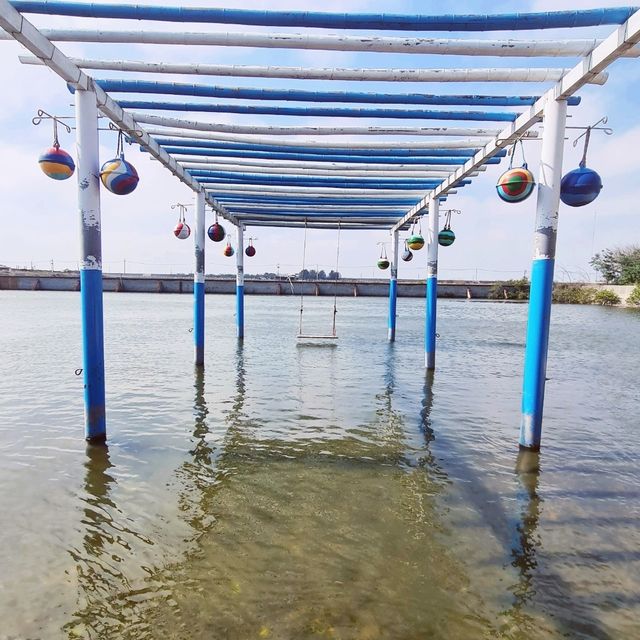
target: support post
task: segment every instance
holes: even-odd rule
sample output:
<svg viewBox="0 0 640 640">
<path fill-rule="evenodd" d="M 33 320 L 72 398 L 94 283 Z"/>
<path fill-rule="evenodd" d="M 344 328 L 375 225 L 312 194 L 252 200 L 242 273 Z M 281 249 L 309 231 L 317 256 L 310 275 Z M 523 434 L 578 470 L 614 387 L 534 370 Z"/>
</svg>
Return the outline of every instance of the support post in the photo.
<svg viewBox="0 0 640 640">
<path fill-rule="evenodd" d="M 534 237 L 534 254 L 532 266 L 524 367 L 520 446 L 527 449 L 536 450 L 540 448 L 551 307 L 558 219 L 558 213 L 567 105 L 566 100 L 556 100 L 552 98 L 547 101 L 544 112 L 544 125 L 538 186 L 535 230 Z"/>
<path fill-rule="evenodd" d="M 397 286 L 398 260 L 399 231 L 393 231 L 392 252 L 391 268 L 389 288 L 389 307 L 388 330 L 388 338 L 390 342 L 395 341 L 396 330 Z"/>
<path fill-rule="evenodd" d="M 236 289 L 236 312 L 237 334 L 238 339 L 241 340 L 244 338 L 244 240 L 243 234 L 244 232 L 244 226 L 238 223 L 237 230 L 237 266 Z"/>
<path fill-rule="evenodd" d="M 78 205 L 80 217 L 80 235 L 81 253 L 80 274 L 83 357 L 85 420 L 85 439 L 90 442 L 102 442 L 106 440 L 103 301 L 100 198 L 99 179 L 99 154 L 98 113 L 95 92 L 78 90 L 75 95 L 77 135 L 77 159 Z"/>
<path fill-rule="evenodd" d="M 196 367 L 204 367 L 205 317 L 205 194 L 203 190 L 195 193 L 195 231 L 194 235 L 195 249 L 194 292 L 194 347 L 195 353 L 194 362 Z"/>
<path fill-rule="evenodd" d="M 426 300 L 426 321 L 425 344 L 425 365 L 428 370 L 435 370 L 436 340 L 437 298 L 438 243 L 439 223 L 439 198 L 430 198 L 428 204 L 428 226 Z"/>
</svg>

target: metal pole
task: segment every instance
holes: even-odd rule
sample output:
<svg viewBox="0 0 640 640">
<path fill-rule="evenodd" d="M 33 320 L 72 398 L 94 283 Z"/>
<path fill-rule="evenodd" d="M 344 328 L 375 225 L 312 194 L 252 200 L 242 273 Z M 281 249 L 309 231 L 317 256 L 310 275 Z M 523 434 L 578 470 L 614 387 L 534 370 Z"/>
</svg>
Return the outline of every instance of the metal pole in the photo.
<svg viewBox="0 0 640 640">
<path fill-rule="evenodd" d="M 205 315 L 205 194 L 202 190 L 196 192 L 195 221 L 195 231 L 194 235 L 195 249 L 194 292 L 194 337 L 195 357 L 194 362 L 197 367 L 204 367 Z"/>
<path fill-rule="evenodd" d="M 75 95 L 77 138 L 78 207 L 80 216 L 80 230 L 81 258 L 80 269 L 84 392 L 85 414 L 85 438 L 90 442 L 102 442 L 106 440 L 103 303 L 99 162 L 98 113 L 95 92 L 78 90 Z"/>
<path fill-rule="evenodd" d="M 540 448 L 550 320 L 558 218 L 559 199 L 567 105 L 566 101 L 550 99 L 544 109 L 544 126 L 538 187 L 533 259 L 531 277 L 529 310 L 525 353 L 520 440 L 520 447 L 535 450 Z"/>
<path fill-rule="evenodd" d="M 240 223 L 237 227 L 237 266 L 236 289 L 236 310 L 237 336 L 240 341 L 244 338 L 244 252 L 244 245 L 243 238 L 244 226 Z"/>
<path fill-rule="evenodd" d="M 439 199 L 430 198 L 428 205 L 428 227 L 426 299 L 425 367 L 429 370 L 435 369 L 436 342 L 437 298 L 438 243 L 439 223 Z"/>
<path fill-rule="evenodd" d="M 393 232 L 392 253 L 391 268 L 389 288 L 389 307 L 388 330 L 388 338 L 391 342 L 395 341 L 396 329 L 397 285 L 398 259 L 398 254 L 399 232 L 397 230 Z"/>
</svg>

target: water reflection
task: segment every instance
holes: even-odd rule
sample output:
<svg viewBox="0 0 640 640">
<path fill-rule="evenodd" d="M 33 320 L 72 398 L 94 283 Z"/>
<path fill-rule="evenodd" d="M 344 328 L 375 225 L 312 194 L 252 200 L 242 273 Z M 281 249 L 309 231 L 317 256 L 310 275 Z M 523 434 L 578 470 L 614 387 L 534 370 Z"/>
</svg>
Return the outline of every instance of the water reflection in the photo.
<svg viewBox="0 0 640 640">
<path fill-rule="evenodd" d="M 137 629 L 139 639 L 144 637 L 146 630 L 136 614 L 138 603 L 144 599 L 145 589 L 134 591 L 133 582 L 138 577 L 128 561 L 134 553 L 133 546 L 137 541 L 147 545 L 153 544 L 147 537 L 133 530 L 113 499 L 112 494 L 117 483 L 111 471 L 114 469 L 107 444 L 90 444 L 86 448 L 84 495 L 80 498 L 84 504 L 80 523 L 83 531 L 82 546 L 69 548 L 68 552 L 74 562 L 76 575 L 71 577 L 77 581 L 77 609 L 62 629 L 71 638 L 82 637 L 95 638 L 112 637 L 128 626 Z M 124 573 L 124 568 L 130 571 L 128 575 Z"/>
</svg>

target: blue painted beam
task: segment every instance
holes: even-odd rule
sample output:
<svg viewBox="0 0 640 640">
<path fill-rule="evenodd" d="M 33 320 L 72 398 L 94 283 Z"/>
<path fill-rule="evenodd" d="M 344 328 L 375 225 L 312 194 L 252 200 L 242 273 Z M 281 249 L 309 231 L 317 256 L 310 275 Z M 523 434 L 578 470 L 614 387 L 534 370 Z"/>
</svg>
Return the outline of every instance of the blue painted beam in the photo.
<svg viewBox="0 0 640 640">
<path fill-rule="evenodd" d="M 195 102 L 184 103 L 157 101 L 131 100 L 122 100 L 117 102 L 122 109 L 134 109 L 220 113 L 233 113 L 237 114 L 315 117 L 383 118 L 397 119 L 462 121 L 484 121 L 513 122 L 519 114 L 511 112 L 425 110 L 421 109 L 384 109 L 380 108 L 366 109 L 330 107 L 301 107 L 250 105 L 222 104 Z"/>
<path fill-rule="evenodd" d="M 305 146 L 295 147 L 284 145 L 243 142 L 231 142 L 187 139 L 179 138 L 155 138 L 156 142 L 161 146 L 216 149 L 228 149 L 310 154 L 311 155 L 352 155 L 356 154 L 361 156 L 382 155 L 406 156 L 415 157 L 423 156 L 440 157 L 461 157 L 470 158 L 478 152 L 480 148 L 442 149 L 421 149 L 388 147 L 390 148 L 357 148 L 354 143 L 354 148 Z M 506 150 L 502 149 L 494 157 L 506 157 Z"/>
<path fill-rule="evenodd" d="M 175 22 L 252 25 L 265 26 L 408 31 L 479 31 L 522 30 L 583 27 L 624 23 L 637 8 L 627 7 L 547 12 L 493 14 L 451 14 L 433 15 L 423 14 L 343 13 L 331 13 L 304 11 L 267 11 L 240 9 L 133 5 L 102 3 L 60 2 L 48 0 L 14 0 L 10 3 L 20 12 L 54 15 Z"/>
<path fill-rule="evenodd" d="M 343 205 L 347 206 L 364 205 L 382 205 L 391 206 L 410 207 L 419 202 L 420 198 L 397 198 L 393 197 L 365 198 L 341 197 L 337 198 L 327 197 L 311 196 L 306 198 L 298 195 L 288 197 L 284 194 L 271 196 L 267 195 L 237 195 L 221 193 L 211 193 L 219 203 L 227 203 L 231 206 L 238 203 L 246 203 L 247 205 L 264 204 L 303 205 Z"/>
<path fill-rule="evenodd" d="M 297 209 L 278 208 L 277 210 L 263 210 L 259 206 L 253 207 L 235 207 L 231 206 L 227 208 L 234 215 L 241 215 L 245 214 L 258 215 L 291 215 L 298 216 L 302 215 L 332 217 L 354 217 L 358 218 L 369 217 L 379 218 L 390 217 L 396 219 L 402 217 L 405 212 L 405 209 L 378 211 L 355 211 L 352 209 L 328 210 L 324 210 L 310 206 Z"/>
<path fill-rule="evenodd" d="M 108 93 L 128 93 L 208 97 L 228 99 L 288 101 L 311 103 L 323 102 L 334 103 L 359 103 L 384 104 L 498 107 L 502 106 L 523 107 L 533 105 L 541 96 L 475 95 L 471 94 L 457 95 L 442 95 L 419 93 L 382 93 L 343 91 L 315 91 L 292 89 L 270 89 L 220 86 L 189 83 L 181 83 L 135 80 L 97 79 L 95 83 Z M 567 100 L 570 105 L 580 104 L 580 98 L 572 97 Z M 69 89 L 73 92 L 73 87 L 68 85 Z"/>
<path fill-rule="evenodd" d="M 439 157 L 431 156 L 418 158 L 397 156 L 361 156 L 357 155 L 349 156 L 325 155 L 312 158 L 314 162 L 341 162 L 367 164 L 383 164 L 446 165 L 464 165 L 467 159 L 460 157 Z M 191 147 L 187 148 L 173 147 L 164 147 L 165 151 L 170 154 L 211 157 L 233 157 L 280 160 L 294 160 L 309 161 L 309 154 L 233 150 L 214 150 Z M 499 164 L 501 159 L 498 155 L 486 160 L 483 164 Z"/>
<path fill-rule="evenodd" d="M 367 185 L 388 186 L 405 185 L 436 186 L 442 183 L 443 179 L 435 179 L 421 180 L 417 178 L 384 178 L 347 178 L 341 177 L 280 175 L 241 173 L 222 171 L 198 170 L 190 170 L 189 174 L 205 184 L 209 178 L 229 180 L 234 183 L 242 183 L 246 182 L 260 184 L 314 184 L 321 185 L 335 183 L 342 185 Z M 456 183 L 462 185 L 470 184 L 471 180 L 461 180 Z"/>
<path fill-rule="evenodd" d="M 321 183 L 309 181 L 288 181 L 270 182 L 263 180 L 229 180 L 221 178 L 198 178 L 198 181 L 204 186 L 225 184 L 238 186 L 247 185 L 270 185 L 277 184 L 281 186 L 302 187 L 316 187 L 358 189 L 389 190 L 431 190 L 441 183 L 420 182 L 400 184 L 382 184 L 374 182 L 366 182 L 362 183 L 341 181 L 325 182 Z"/>
</svg>

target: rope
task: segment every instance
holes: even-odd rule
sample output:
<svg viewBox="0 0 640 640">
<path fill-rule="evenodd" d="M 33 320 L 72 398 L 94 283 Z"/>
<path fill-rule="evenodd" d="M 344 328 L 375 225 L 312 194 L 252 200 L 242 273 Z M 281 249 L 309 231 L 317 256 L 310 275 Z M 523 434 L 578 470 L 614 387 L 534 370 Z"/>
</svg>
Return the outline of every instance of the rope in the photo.
<svg viewBox="0 0 640 640">
<path fill-rule="evenodd" d="M 307 219 L 305 219 L 303 248 L 302 271 L 304 273 L 306 262 L 306 256 L 307 234 Z M 299 334 L 302 335 L 303 319 L 303 313 L 304 287 L 301 285 L 300 309 L 299 328 Z"/>
<path fill-rule="evenodd" d="M 339 220 L 338 225 L 337 238 L 336 261 L 335 275 L 334 290 L 334 304 L 333 311 L 332 334 L 334 336 L 336 336 L 336 325 L 337 303 L 338 270 L 339 268 L 340 244 L 341 225 Z"/>
</svg>

